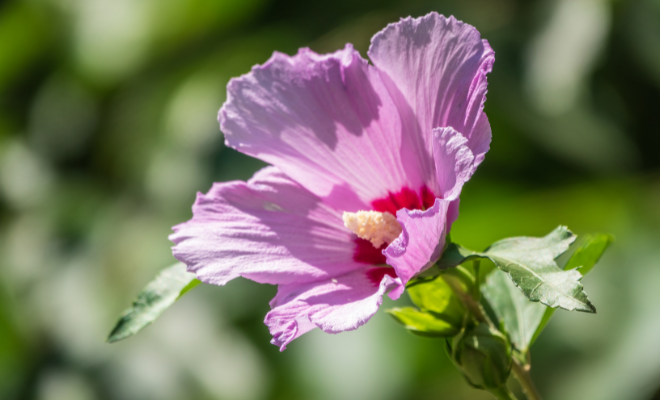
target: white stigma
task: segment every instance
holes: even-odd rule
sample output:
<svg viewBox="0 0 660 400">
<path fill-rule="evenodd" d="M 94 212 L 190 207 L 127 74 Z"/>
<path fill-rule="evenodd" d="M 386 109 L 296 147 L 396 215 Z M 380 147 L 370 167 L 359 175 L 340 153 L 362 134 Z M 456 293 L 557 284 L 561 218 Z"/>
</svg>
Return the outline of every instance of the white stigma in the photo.
<svg viewBox="0 0 660 400">
<path fill-rule="evenodd" d="M 400 235 L 402 231 L 401 226 L 394 216 L 388 212 L 366 211 L 358 211 L 357 213 L 343 212 L 343 220 L 345 227 L 349 229 L 353 232 L 360 238 L 370 241 L 374 247 L 379 248 L 385 243 L 390 243 Z"/>
</svg>

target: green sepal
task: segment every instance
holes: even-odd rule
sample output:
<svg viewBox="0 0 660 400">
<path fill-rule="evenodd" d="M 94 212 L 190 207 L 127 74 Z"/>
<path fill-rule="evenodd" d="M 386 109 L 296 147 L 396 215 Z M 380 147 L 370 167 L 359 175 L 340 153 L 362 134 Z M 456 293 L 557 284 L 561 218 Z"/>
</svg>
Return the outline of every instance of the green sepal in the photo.
<svg viewBox="0 0 660 400">
<path fill-rule="evenodd" d="M 187 272 L 184 263 L 177 263 L 163 270 L 140 292 L 130 308 L 124 312 L 108 337 L 107 342 L 112 343 L 132 336 L 154 321 L 179 298 L 202 282 L 195 278 L 195 274 Z"/>
<path fill-rule="evenodd" d="M 471 327 L 463 331 L 452 339 L 447 340 L 447 350 L 452 360 L 462 373 L 470 385 L 482 389 L 492 389 L 499 388 L 505 385 L 511 370 L 512 363 L 511 346 L 508 340 L 501 332 L 484 322 L 475 327 Z"/>
</svg>

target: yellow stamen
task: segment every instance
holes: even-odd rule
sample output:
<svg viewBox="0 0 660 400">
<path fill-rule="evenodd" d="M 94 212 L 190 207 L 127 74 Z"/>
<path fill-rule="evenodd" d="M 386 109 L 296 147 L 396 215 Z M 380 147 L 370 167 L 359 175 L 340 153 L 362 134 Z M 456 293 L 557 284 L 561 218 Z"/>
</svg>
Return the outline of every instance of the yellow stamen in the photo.
<svg viewBox="0 0 660 400">
<path fill-rule="evenodd" d="M 401 226 L 393 215 L 387 212 L 367 211 L 358 211 L 357 213 L 345 212 L 343 214 L 344 225 L 359 237 L 370 241 L 374 247 L 379 248 L 385 243 L 390 243 L 400 235 L 402 231 Z"/>
</svg>

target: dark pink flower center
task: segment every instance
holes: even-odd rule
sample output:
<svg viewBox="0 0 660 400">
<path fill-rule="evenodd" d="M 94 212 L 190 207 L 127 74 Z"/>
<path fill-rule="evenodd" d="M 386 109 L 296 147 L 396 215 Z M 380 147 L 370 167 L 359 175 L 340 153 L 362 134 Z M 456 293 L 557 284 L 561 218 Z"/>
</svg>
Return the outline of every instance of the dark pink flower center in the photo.
<svg viewBox="0 0 660 400">
<path fill-rule="evenodd" d="M 418 193 L 406 187 L 395 193 L 390 192 L 386 197 L 372 201 L 372 207 L 374 211 L 384 212 L 388 212 L 396 216 L 396 212 L 402 208 L 406 208 L 410 210 L 424 210 L 432 207 L 435 201 L 435 196 L 428 187 L 423 186 Z M 358 262 L 375 265 L 386 264 L 386 257 L 381 253 L 389 244 L 383 244 L 380 248 L 376 248 L 367 240 L 355 237 L 355 241 L 356 245 L 353 259 Z M 374 284 L 378 285 L 385 274 L 389 275 L 396 278 L 397 276 L 393 268 L 387 267 L 379 267 L 371 269 L 367 272 L 369 278 Z"/>
<path fill-rule="evenodd" d="M 372 203 L 373 210 L 381 212 L 389 212 L 395 216 L 397 211 L 403 208 L 406 208 L 410 210 L 424 210 L 432 207 L 435 201 L 435 196 L 427 186 L 423 186 L 420 190 L 419 194 L 407 187 L 405 187 L 396 193 L 389 193 L 385 198 L 374 200 Z"/>
<path fill-rule="evenodd" d="M 379 286 L 384 276 L 388 275 L 395 279 L 398 277 L 393 268 L 389 267 L 379 267 L 375 268 L 367 270 L 367 277 L 375 286 Z"/>
</svg>

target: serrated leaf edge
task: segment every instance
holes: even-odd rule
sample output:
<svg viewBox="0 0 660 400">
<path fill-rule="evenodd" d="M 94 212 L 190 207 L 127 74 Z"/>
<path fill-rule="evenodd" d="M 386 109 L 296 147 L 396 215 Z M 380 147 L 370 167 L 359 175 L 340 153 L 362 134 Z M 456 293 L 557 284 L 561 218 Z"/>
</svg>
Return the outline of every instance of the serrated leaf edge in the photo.
<svg viewBox="0 0 660 400">
<path fill-rule="evenodd" d="M 577 269 L 565 271 L 558 268 L 559 272 L 564 272 L 575 271 L 581 276 L 575 281 L 580 293 L 583 293 L 587 301 L 586 303 L 559 290 L 556 291 L 563 296 L 570 299 L 575 300 L 580 304 L 584 304 L 587 309 L 571 308 L 564 307 L 560 305 L 552 305 L 538 299 L 534 299 L 530 298 L 531 294 L 544 283 L 551 285 L 555 289 L 557 288 L 546 281 L 540 283 L 530 291 L 530 295 L 525 294 L 524 290 L 519 286 L 513 278 L 510 273 L 500 267 L 493 257 L 483 253 L 484 258 L 488 258 L 501 270 L 508 276 L 516 287 L 526 296 L 529 301 L 535 302 L 539 302 L 551 308 L 560 308 L 569 311 L 577 311 L 591 313 L 596 313 L 596 309 L 592 302 L 589 299 L 587 295 L 584 291 L 584 287 L 580 282 L 583 276 L 579 272 Z M 530 271 L 534 275 L 541 280 L 543 280 L 539 275 L 522 264 L 507 260 L 507 262 L 521 266 L 526 270 Z"/>
</svg>

